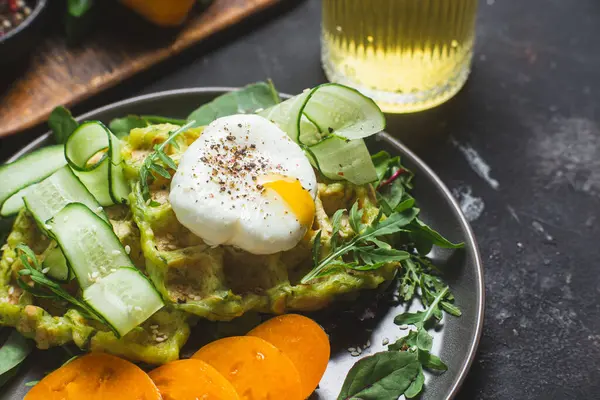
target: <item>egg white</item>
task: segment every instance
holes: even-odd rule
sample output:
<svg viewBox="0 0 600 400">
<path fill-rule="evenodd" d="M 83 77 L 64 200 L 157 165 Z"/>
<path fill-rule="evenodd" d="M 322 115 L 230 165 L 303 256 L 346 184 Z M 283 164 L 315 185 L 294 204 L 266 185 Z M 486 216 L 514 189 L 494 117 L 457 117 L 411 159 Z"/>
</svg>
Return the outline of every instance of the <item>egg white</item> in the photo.
<svg viewBox="0 0 600 400">
<path fill-rule="evenodd" d="M 317 188 L 315 173 L 301 148 L 271 121 L 256 115 L 235 115 L 217 119 L 205 128 L 204 132 L 183 154 L 171 184 L 169 200 L 177 218 L 183 225 L 210 245 L 233 245 L 254 254 L 270 254 L 291 249 L 296 246 L 305 234 L 308 227 L 302 226 L 286 202 L 275 191 L 263 189 L 261 183 L 273 176 L 282 176 L 298 180 L 314 199 Z"/>
</svg>

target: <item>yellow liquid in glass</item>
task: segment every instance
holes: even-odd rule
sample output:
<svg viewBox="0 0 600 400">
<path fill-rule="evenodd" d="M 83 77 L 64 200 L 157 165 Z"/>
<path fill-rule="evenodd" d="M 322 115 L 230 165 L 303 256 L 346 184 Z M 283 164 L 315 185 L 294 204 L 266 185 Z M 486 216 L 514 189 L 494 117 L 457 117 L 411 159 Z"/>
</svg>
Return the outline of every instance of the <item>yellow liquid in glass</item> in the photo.
<svg viewBox="0 0 600 400">
<path fill-rule="evenodd" d="M 377 102 L 384 111 L 402 113 L 427 109 L 442 103 L 457 93 L 464 84 L 469 74 L 473 50 L 477 0 L 323 0 L 322 49 L 323 67 L 329 80 L 357 88 Z"/>
</svg>

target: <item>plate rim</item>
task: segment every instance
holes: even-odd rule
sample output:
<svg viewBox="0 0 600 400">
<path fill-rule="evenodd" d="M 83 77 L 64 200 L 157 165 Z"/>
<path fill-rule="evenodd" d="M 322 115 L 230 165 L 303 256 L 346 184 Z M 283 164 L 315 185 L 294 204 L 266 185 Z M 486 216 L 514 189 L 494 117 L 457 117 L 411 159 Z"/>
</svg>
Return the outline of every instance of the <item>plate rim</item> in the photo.
<svg viewBox="0 0 600 400">
<path fill-rule="evenodd" d="M 397 139 L 385 132 L 381 132 L 377 136 L 402 151 L 404 155 L 421 168 L 430 176 L 435 184 L 449 201 L 454 213 L 458 217 L 461 227 L 466 233 L 466 241 L 468 246 L 473 252 L 475 264 L 477 289 L 477 306 L 475 334 L 471 341 L 467 354 L 466 360 L 461 367 L 456 379 L 453 383 L 445 400 L 451 400 L 456 396 L 465 380 L 472 365 L 482 336 L 485 307 L 485 287 L 483 263 L 475 235 L 469 223 L 463 213 L 458 203 L 448 188 L 433 170 L 413 152 Z M 170 96 L 204 93 L 223 93 L 241 89 L 238 87 L 214 86 L 216 87 L 196 87 L 175 89 L 144 94 L 113 102 L 97 108 L 75 117 L 76 121 L 85 120 L 92 115 L 130 104 Z M 51 137 L 52 132 L 48 131 L 23 147 L 6 160 L 7 163 L 12 162 L 24 155 L 44 145 Z M 281 97 L 288 98 L 292 96 L 280 92 Z"/>
</svg>

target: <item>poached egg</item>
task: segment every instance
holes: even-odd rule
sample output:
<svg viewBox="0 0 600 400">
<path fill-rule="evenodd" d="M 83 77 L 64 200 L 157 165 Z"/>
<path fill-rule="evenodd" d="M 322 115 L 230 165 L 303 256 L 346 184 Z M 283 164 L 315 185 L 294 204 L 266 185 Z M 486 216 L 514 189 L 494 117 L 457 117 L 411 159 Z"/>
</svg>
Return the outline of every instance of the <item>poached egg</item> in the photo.
<svg viewBox="0 0 600 400">
<path fill-rule="evenodd" d="M 286 133 L 268 119 L 255 115 L 235 115 L 217 119 L 207 126 L 201 135 L 184 153 L 171 183 L 169 201 L 179 222 L 211 246 L 232 245 L 254 254 L 270 254 L 291 249 L 301 240 L 314 221 L 317 184 L 314 170 L 300 147 L 288 137 Z"/>
</svg>

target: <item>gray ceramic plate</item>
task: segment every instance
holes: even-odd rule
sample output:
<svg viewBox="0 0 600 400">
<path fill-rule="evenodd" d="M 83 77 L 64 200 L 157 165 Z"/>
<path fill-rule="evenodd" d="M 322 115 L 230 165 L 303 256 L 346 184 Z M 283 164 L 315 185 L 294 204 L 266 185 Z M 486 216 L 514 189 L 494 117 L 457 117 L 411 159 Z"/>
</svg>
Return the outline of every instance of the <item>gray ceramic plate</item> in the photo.
<svg viewBox="0 0 600 400">
<path fill-rule="evenodd" d="M 465 241 L 465 249 L 453 252 L 434 250 L 431 258 L 447 272 L 445 277 L 456 297 L 456 303 L 464 313 L 461 318 L 445 317 L 442 326 L 434 335 L 434 352 L 444 360 L 450 369 L 442 375 L 427 375 L 426 388 L 422 400 L 442 400 L 454 398 L 467 373 L 475 354 L 482 329 L 484 306 L 483 268 L 477 246 L 471 228 L 448 190 L 432 170 L 403 145 L 387 134 L 382 133 L 368 140 L 371 151 L 385 150 L 402 156 L 404 164 L 416 174 L 414 194 L 422 211 L 421 219 L 454 241 Z M 365 294 L 352 303 L 342 303 L 313 316 L 327 329 L 332 341 L 332 359 L 314 399 L 335 399 L 347 372 L 358 358 L 350 355 L 348 348 L 370 345 L 361 354 L 368 355 L 385 349 L 382 343 L 385 338 L 391 342 L 406 333 L 393 324 L 393 317 L 404 309 L 392 304 L 389 290 Z M 163 92 L 137 97 L 112 104 L 82 115 L 80 119 L 94 119 L 108 122 L 113 118 L 131 114 L 153 114 L 184 118 L 196 107 L 231 89 L 227 88 L 197 88 Z M 49 351 L 38 351 L 29 358 L 16 378 L 2 390 L 1 399 L 21 399 L 27 390 L 26 382 L 38 380 L 65 360 L 64 349 L 54 349 Z M 32 143 L 14 156 L 10 161 L 50 142 L 49 136 L 45 135 Z M 198 337 L 190 339 L 192 350 L 201 341 L 202 332 L 197 332 Z"/>
</svg>

